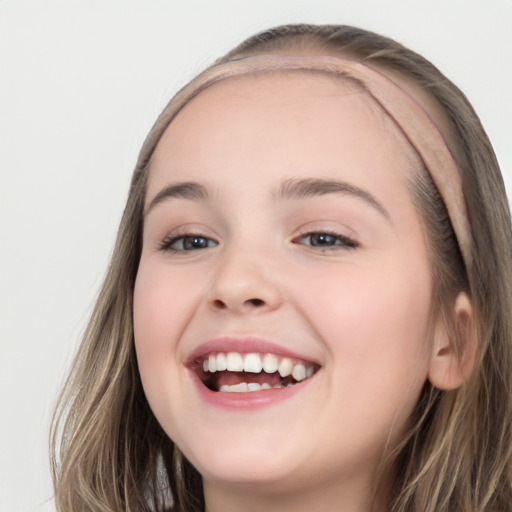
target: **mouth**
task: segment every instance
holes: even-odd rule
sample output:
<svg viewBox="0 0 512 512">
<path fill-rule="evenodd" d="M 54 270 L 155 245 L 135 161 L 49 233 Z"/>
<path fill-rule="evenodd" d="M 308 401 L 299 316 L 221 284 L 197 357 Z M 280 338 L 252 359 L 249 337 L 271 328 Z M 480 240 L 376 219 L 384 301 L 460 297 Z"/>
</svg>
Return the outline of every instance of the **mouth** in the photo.
<svg viewBox="0 0 512 512">
<path fill-rule="evenodd" d="M 268 352 L 264 353 L 252 352 L 248 353 L 236 352 L 212 352 L 195 359 L 190 366 L 204 386 L 213 392 L 224 393 L 248 393 L 268 390 L 289 388 L 309 379 L 319 370 L 320 366 L 314 362 L 288 357 L 284 357 Z"/>
</svg>

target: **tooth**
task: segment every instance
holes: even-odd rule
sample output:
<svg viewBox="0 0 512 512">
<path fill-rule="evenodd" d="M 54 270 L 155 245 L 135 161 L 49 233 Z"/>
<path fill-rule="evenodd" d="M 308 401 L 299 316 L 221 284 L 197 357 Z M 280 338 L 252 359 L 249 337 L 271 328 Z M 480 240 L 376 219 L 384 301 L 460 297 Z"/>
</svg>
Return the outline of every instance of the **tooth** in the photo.
<svg viewBox="0 0 512 512">
<path fill-rule="evenodd" d="M 261 385 L 261 389 L 270 389 L 273 387 L 270 384 L 266 383 L 262 383 Z"/>
<path fill-rule="evenodd" d="M 314 368 L 311 366 L 309 366 L 306 371 L 306 377 L 308 378 L 312 376 L 314 372 Z"/>
<path fill-rule="evenodd" d="M 294 384 L 292 383 L 288 383 L 286 387 L 289 388 L 294 386 Z"/>
<path fill-rule="evenodd" d="M 209 370 L 209 362 L 206 358 L 203 362 L 203 370 L 204 372 L 208 372 Z"/>
<path fill-rule="evenodd" d="M 277 371 L 279 366 L 279 362 L 277 357 L 272 354 L 266 353 L 263 359 L 263 370 L 267 373 L 273 373 Z"/>
<path fill-rule="evenodd" d="M 250 392 L 254 391 L 258 391 L 262 389 L 262 386 L 258 383 L 249 383 L 248 386 L 248 391 Z"/>
<path fill-rule="evenodd" d="M 250 353 L 245 355 L 244 362 L 244 371 L 252 373 L 260 373 L 262 369 L 262 363 L 259 354 L 254 353 Z"/>
<path fill-rule="evenodd" d="M 225 371 L 227 368 L 227 361 L 226 354 L 222 353 L 218 353 L 216 359 L 216 365 L 217 371 Z"/>
<path fill-rule="evenodd" d="M 221 386 L 220 391 L 223 392 L 248 392 L 248 385 L 245 381 L 235 385 L 225 385 Z"/>
<path fill-rule="evenodd" d="M 216 372 L 216 356 L 212 354 L 209 356 L 208 365 L 209 372 L 213 373 Z"/>
<path fill-rule="evenodd" d="M 286 377 L 290 375 L 292 371 L 293 367 L 293 363 L 291 359 L 287 358 L 283 358 L 280 363 L 279 366 L 278 370 L 281 377 Z"/>
<path fill-rule="evenodd" d="M 272 387 L 275 389 L 281 389 L 284 387 L 280 384 L 276 384 Z"/>
<path fill-rule="evenodd" d="M 292 375 L 295 380 L 299 382 L 304 380 L 306 377 L 306 369 L 304 365 L 300 363 L 299 363 L 294 366 L 292 371 Z"/>
<path fill-rule="evenodd" d="M 233 352 L 231 352 L 227 354 L 227 370 L 230 371 L 239 372 L 243 371 L 244 367 L 244 361 L 242 357 L 239 353 Z"/>
</svg>

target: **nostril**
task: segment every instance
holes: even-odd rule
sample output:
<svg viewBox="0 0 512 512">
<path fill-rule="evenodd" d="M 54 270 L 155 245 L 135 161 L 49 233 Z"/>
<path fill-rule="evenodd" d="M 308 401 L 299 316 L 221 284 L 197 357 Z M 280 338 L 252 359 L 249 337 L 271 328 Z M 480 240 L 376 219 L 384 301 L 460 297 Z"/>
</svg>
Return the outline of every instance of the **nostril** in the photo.
<svg viewBox="0 0 512 512">
<path fill-rule="evenodd" d="M 264 305 L 265 301 L 261 299 L 257 298 L 253 298 L 255 299 L 248 299 L 243 302 L 244 306 L 245 305 L 256 307 L 260 307 Z M 213 300 L 212 304 L 215 309 L 222 310 L 227 309 L 229 308 L 228 303 L 225 302 L 219 299 L 214 299 L 216 300 Z"/>
<path fill-rule="evenodd" d="M 261 306 L 265 303 L 264 302 L 262 299 L 254 298 L 255 299 L 250 299 L 246 301 L 246 302 L 251 304 L 255 306 Z"/>
</svg>

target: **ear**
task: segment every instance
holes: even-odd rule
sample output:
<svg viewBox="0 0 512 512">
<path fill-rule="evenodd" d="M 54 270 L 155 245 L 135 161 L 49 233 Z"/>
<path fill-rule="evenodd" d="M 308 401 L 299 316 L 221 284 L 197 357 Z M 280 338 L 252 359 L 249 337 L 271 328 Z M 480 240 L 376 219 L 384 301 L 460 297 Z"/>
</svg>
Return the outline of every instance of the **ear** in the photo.
<svg viewBox="0 0 512 512">
<path fill-rule="evenodd" d="M 471 301 L 466 293 L 461 292 L 457 297 L 454 304 L 453 319 L 453 329 L 449 329 L 442 314 L 438 320 L 435 327 L 432 357 L 428 374 L 430 382 L 433 386 L 443 390 L 453 390 L 462 385 L 468 378 L 472 372 L 475 362 L 477 347 L 475 321 Z"/>
</svg>

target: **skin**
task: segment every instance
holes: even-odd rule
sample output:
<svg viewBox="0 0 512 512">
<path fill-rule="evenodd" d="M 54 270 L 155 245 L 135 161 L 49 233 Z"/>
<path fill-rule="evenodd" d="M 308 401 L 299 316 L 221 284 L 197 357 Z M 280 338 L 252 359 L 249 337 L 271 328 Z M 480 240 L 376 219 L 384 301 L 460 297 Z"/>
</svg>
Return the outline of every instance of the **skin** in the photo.
<svg viewBox="0 0 512 512">
<path fill-rule="evenodd" d="M 135 342 L 141 377 L 148 401 L 162 427 L 203 476 L 207 508 L 209 512 L 311 510 L 361 512 L 386 509 L 385 489 L 375 489 L 375 474 L 385 451 L 401 438 L 421 388 L 437 364 L 447 377 L 439 344 L 447 339 L 442 324 L 430 320 L 432 280 L 423 230 L 406 183 L 413 170 L 398 134 L 365 93 L 320 75 L 283 73 L 229 79 L 209 87 L 183 108 L 162 137 L 153 156 L 147 194 L 142 254 L 134 294 Z M 318 373 L 291 397 L 261 408 L 228 411 L 203 402 L 185 364 L 192 351 L 208 340 L 225 336 L 237 338 L 252 336 L 265 339 L 322 365 Z M 277 198 L 276 193 L 282 183 L 291 179 L 340 180 L 371 195 L 376 204 L 351 193 L 330 193 L 304 198 Z M 210 189 L 210 198 L 168 198 L 149 208 L 153 199 L 169 185 L 193 181 Z M 184 252 L 179 237 L 189 234 L 203 237 L 209 246 Z M 310 233 L 335 233 L 332 247 L 314 247 Z M 161 249 L 172 238 L 175 251 Z"/>
</svg>

